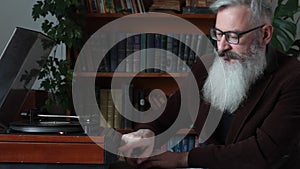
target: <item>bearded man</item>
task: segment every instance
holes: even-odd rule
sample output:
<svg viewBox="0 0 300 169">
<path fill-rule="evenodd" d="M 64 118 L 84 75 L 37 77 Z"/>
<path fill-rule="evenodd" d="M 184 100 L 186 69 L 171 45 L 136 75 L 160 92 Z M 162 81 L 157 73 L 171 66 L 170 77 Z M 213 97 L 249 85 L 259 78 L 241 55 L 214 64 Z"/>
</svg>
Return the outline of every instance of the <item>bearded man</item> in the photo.
<svg viewBox="0 0 300 169">
<path fill-rule="evenodd" d="M 271 24 L 272 12 L 269 0 L 218 0 L 211 7 L 217 14 L 215 27 L 210 30 L 211 37 L 217 41 L 218 57 L 213 62 L 208 74 L 205 73 L 205 68 L 200 61 L 195 64 L 192 69 L 193 74 L 197 79 L 198 86 L 202 89 L 202 97 L 204 101 L 200 106 L 197 118 L 194 125 L 195 129 L 200 132 L 208 115 L 209 106 L 223 112 L 222 117 L 218 126 L 211 137 L 207 141 L 205 146 L 195 148 L 188 152 L 175 153 L 168 152 L 148 157 L 142 156 L 135 158 L 127 158 L 127 162 L 132 166 L 143 168 L 157 167 L 162 168 L 181 168 L 185 167 L 217 169 L 257 169 L 300 168 L 300 151 L 299 146 L 300 134 L 300 65 L 298 61 L 275 50 L 269 44 L 272 36 L 273 28 Z M 153 122 L 139 125 L 136 132 L 123 135 L 123 140 L 126 144 L 118 148 L 122 152 L 133 152 L 132 149 L 140 148 L 142 155 L 151 153 L 154 146 L 154 140 L 139 144 L 138 140 L 155 136 L 166 130 L 166 126 L 170 126 L 174 120 L 180 104 L 180 94 L 176 93 L 168 102 L 163 115 Z"/>
</svg>

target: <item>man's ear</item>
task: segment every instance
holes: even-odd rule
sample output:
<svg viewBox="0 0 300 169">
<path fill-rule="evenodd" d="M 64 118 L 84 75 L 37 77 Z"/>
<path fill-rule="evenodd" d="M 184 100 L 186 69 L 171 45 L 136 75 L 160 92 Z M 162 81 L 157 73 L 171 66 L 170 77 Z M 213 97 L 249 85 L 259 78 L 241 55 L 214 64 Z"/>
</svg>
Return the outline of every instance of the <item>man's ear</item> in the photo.
<svg viewBox="0 0 300 169">
<path fill-rule="evenodd" d="M 267 45 L 271 40 L 273 33 L 273 26 L 270 24 L 266 24 L 262 27 L 263 35 L 263 45 Z"/>
</svg>

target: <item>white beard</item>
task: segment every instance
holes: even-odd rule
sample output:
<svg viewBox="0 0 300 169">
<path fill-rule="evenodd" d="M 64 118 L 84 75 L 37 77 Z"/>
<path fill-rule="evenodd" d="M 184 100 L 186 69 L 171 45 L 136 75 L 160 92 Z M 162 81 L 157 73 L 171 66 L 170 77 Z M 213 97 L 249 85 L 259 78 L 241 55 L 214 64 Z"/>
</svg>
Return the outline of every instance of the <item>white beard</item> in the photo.
<svg viewBox="0 0 300 169">
<path fill-rule="evenodd" d="M 204 85 L 203 90 L 204 99 L 217 109 L 223 112 L 228 111 L 229 113 L 233 113 L 247 97 L 247 93 L 250 87 L 263 73 L 265 69 L 266 65 L 266 61 L 265 52 L 263 49 L 256 47 L 252 45 L 249 52 L 241 57 L 244 61 L 237 61 L 233 63 L 226 62 L 221 58 L 215 58 L 214 62 L 209 72 L 209 75 Z"/>
</svg>

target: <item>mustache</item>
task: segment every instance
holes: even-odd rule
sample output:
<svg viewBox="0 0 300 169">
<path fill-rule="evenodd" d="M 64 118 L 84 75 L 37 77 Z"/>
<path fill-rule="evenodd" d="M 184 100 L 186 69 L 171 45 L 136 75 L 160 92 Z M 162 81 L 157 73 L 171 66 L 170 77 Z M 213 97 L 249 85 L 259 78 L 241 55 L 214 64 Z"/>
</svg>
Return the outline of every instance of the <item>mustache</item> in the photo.
<svg viewBox="0 0 300 169">
<path fill-rule="evenodd" d="M 218 51 L 218 56 L 221 57 L 226 57 L 224 58 L 228 60 L 231 59 L 239 60 L 243 61 L 244 59 L 238 54 L 234 52 L 226 51 Z"/>
</svg>

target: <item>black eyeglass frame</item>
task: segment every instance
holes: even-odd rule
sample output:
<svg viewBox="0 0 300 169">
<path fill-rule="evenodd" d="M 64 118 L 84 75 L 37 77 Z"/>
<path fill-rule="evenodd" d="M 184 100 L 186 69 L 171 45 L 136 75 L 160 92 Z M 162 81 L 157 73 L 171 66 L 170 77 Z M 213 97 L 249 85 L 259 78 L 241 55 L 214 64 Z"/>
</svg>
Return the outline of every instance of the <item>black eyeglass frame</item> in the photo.
<svg viewBox="0 0 300 169">
<path fill-rule="evenodd" d="M 256 27 L 253 28 L 249 30 L 241 32 L 235 31 L 226 31 L 224 32 L 219 29 L 214 27 L 210 28 L 210 34 L 212 39 L 218 41 L 219 41 L 215 33 L 212 32 L 219 31 L 223 37 L 224 34 L 225 36 L 226 41 L 230 44 L 239 44 L 239 41 L 242 36 L 248 33 L 261 28 L 266 25 L 264 23 L 263 25 Z M 235 43 L 231 41 L 229 41 L 230 37 L 229 36 L 230 33 L 233 33 L 237 35 L 237 42 Z M 216 36 L 213 36 L 214 35 Z"/>
</svg>

